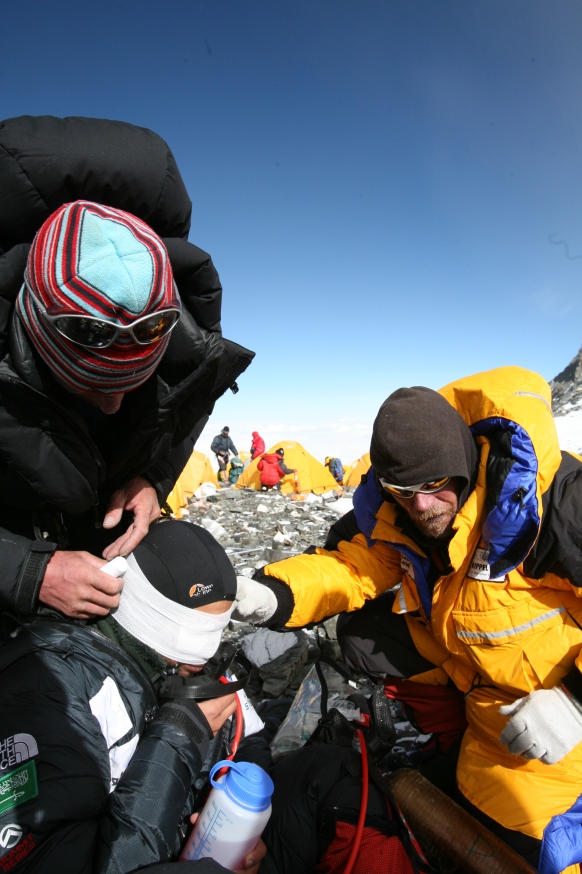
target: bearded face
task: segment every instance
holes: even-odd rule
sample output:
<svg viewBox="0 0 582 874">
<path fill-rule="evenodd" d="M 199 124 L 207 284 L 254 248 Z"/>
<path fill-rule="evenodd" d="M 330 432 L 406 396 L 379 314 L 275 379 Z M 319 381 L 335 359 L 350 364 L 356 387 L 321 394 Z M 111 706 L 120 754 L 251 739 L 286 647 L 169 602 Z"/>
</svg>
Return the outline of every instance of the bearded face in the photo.
<svg viewBox="0 0 582 874">
<path fill-rule="evenodd" d="M 410 498 L 393 497 L 407 514 L 417 529 L 426 537 L 432 539 L 446 538 L 450 535 L 454 519 L 458 509 L 458 498 L 459 484 L 457 479 L 451 479 L 443 488 L 436 492 L 430 493 L 419 492 Z"/>
</svg>

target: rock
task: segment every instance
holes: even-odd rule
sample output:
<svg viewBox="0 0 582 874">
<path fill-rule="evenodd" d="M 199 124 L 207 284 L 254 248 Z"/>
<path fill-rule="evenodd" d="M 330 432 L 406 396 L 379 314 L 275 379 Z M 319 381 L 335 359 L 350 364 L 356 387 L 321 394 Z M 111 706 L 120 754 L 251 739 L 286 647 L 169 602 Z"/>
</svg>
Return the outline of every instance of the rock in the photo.
<svg viewBox="0 0 582 874">
<path fill-rule="evenodd" d="M 217 493 L 217 496 L 220 501 L 229 501 L 237 499 L 236 491 L 230 487 L 221 488 Z"/>
<path fill-rule="evenodd" d="M 219 540 L 227 537 L 227 532 L 225 528 L 220 525 L 217 521 L 206 516 L 201 519 L 200 523 L 216 539 Z"/>
<path fill-rule="evenodd" d="M 297 495 L 284 495 L 247 489 L 228 489 L 191 503 L 188 509 L 189 515 L 184 518 L 195 524 L 212 525 L 226 551 L 237 573 L 252 575 L 256 570 L 268 563 L 300 553 L 310 546 L 324 546 L 329 527 L 338 519 L 338 513 L 332 511 L 339 501 L 324 503 L 316 496 L 306 503 L 296 501 Z"/>
<path fill-rule="evenodd" d="M 577 354 L 563 371 L 556 376 L 549 384 L 552 390 L 552 406 L 554 415 L 559 416 L 571 411 L 582 407 L 582 347 Z"/>
<path fill-rule="evenodd" d="M 327 505 L 327 510 L 339 516 L 342 516 L 349 512 L 353 509 L 353 500 L 349 497 L 343 497 L 334 502 Z"/>
<path fill-rule="evenodd" d="M 206 482 L 201 484 L 199 488 L 194 492 L 194 497 L 198 499 L 212 497 L 216 497 L 217 487 L 214 483 Z"/>
</svg>

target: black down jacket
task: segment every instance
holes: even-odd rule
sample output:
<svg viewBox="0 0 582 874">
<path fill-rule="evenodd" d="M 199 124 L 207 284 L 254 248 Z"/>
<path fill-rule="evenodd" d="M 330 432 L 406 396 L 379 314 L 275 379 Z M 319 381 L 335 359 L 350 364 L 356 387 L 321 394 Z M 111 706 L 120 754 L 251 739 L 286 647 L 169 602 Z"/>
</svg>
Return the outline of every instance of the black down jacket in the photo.
<svg viewBox="0 0 582 874">
<path fill-rule="evenodd" d="M 105 531 L 99 527 L 112 493 L 138 475 L 147 478 L 156 489 L 161 504 L 172 489 L 215 402 L 247 367 L 254 354 L 222 337 L 220 328 L 221 286 L 210 256 L 187 241 L 192 206 L 167 143 L 151 131 L 120 122 L 84 118 L 16 117 L 0 124 L 0 565 L 0 608 L 30 615 L 35 609 L 44 571 L 56 543 L 61 548 L 82 549 L 98 554 L 129 525 L 126 517 L 116 529 Z M 108 418 L 98 440 L 72 396 L 58 386 L 32 346 L 14 310 L 14 300 L 21 286 L 27 254 L 35 233 L 48 216 L 63 203 L 84 198 L 129 211 L 147 222 L 165 240 L 184 310 L 157 371 L 143 386 L 125 396 L 120 412 Z"/>
<path fill-rule="evenodd" d="M 175 705 L 166 703 L 159 712 L 150 680 L 133 658 L 94 628 L 39 618 L 19 631 L 18 636 L 0 647 L 0 871 L 16 870 L 21 874 L 122 874 L 170 860 L 179 850 L 179 827 L 193 808 L 192 788 L 209 746 L 210 730 L 201 712 L 199 721 L 175 717 Z M 227 870 L 210 861 L 187 863 L 198 874 Z"/>
</svg>

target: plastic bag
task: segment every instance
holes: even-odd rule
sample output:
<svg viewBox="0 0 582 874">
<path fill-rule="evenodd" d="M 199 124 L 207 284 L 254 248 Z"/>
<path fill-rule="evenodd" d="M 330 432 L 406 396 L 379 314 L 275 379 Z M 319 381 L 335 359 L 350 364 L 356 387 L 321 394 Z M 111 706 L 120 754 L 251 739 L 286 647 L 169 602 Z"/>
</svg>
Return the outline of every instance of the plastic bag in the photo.
<svg viewBox="0 0 582 874">
<path fill-rule="evenodd" d="M 286 717 L 279 728 L 271 744 L 272 757 L 276 761 L 286 754 L 302 747 L 312 734 L 318 723 L 321 716 L 321 684 L 314 665 L 302 682 Z M 347 719 L 358 720 L 361 712 L 348 697 L 358 690 L 369 695 L 369 688 L 345 679 L 328 664 L 320 663 L 328 688 L 327 709 L 335 708 L 343 714 Z"/>
</svg>

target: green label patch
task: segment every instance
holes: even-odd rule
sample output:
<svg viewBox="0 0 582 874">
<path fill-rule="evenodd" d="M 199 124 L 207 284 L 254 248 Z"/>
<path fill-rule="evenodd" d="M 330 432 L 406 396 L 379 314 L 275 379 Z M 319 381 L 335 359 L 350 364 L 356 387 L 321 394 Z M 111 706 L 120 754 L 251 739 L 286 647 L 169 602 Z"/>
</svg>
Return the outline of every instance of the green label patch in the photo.
<svg viewBox="0 0 582 874">
<path fill-rule="evenodd" d="M 38 789 L 35 762 L 29 760 L 26 764 L 10 772 L 0 776 L 0 815 L 13 808 L 38 796 Z"/>
</svg>

